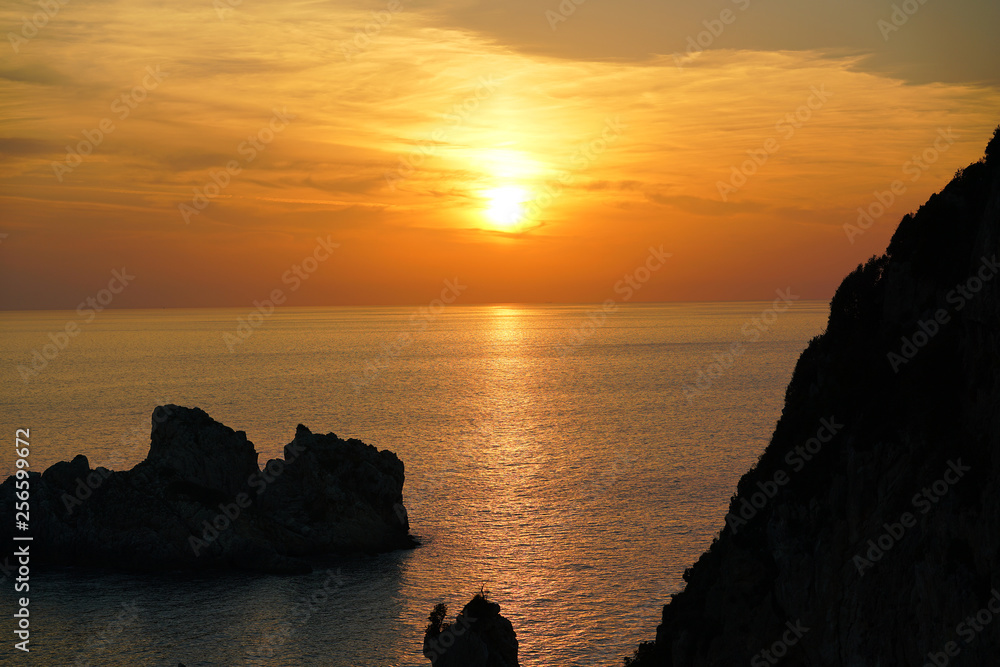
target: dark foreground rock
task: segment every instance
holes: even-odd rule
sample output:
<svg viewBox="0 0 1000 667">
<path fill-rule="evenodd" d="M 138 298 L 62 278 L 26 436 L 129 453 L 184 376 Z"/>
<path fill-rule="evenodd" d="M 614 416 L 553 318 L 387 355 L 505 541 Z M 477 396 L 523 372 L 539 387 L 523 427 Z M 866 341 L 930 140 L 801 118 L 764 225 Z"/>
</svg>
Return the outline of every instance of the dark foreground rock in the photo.
<svg viewBox="0 0 1000 667">
<path fill-rule="evenodd" d="M 149 456 L 129 471 L 113 472 L 103 468 L 92 469 L 83 455 L 29 476 L 31 507 L 31 564 L 68 564 L 143 570 L 229 568 L 284 572 L 309 571 L 309 557 L 346 552 L 379 552 L 414 546 L 402 500 L 404 465 L 391 451 L 380 451 L 357 440 L 313 433 L 300 424 L 292 441 L 284 449 L 284 459 L 269 460 L 262 470 L 254 446 L 243 433 L 218 423 L 200 409 L 168 405 L 154 409 Z M 0 485 L 0 516 L 14 516 L 16 481 L 13 476 Z M 10 545 L 11 521 L 5 521 L 0 532 L 4 550 Z"/>
<path fill-rule="evenodd" d="M 423 653 L 431 661 L 432 667 L 519 667 L 517 638 L 511 622 L 500 614 L 500 606 L 488 600 L 485 593 L 480 592 L 473 598 L 451 624 L 444 622 L 448 609 L 443 603 L 436 606 L 429 618 L 430 623 L 425 633 Z"/>
<path fill-rule="evenodd" d="M 655 642 L 645 644 L 627 664 L 667 666 L 764 665 L 801 666 L 996 665 L 1000 645 L 1000 274 L 1000 129 L 982 161 L 967 168 L 914 215 L 904 217 L 884 255 L 872 259 L 845 278 L 832 301 L 827 331 L 811 342 L 798 361 L 772 441 L 756 466 L 741 479 L 719 538 L 685 575 L 686 588 L 665 607 Z"/>
</svg>

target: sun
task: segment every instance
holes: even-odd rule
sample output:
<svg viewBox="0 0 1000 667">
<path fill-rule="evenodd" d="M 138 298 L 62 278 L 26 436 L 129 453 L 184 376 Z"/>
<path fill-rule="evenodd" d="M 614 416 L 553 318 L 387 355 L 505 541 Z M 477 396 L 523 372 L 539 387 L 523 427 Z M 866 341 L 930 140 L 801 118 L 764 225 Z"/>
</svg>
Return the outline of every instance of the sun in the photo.
<svg viewBox="0 0 1000 667">
<path fill-rule="evenodd" d="M 484 214 L 499 228 L 508 229 L 516 226 L 525 217 L 525 202 L 530 198 L 530 194 L 526 189 L 516 186 L 505 186 L 492 189 L 483 193 L 487 201 L 487 207 Z"/>
</svg>

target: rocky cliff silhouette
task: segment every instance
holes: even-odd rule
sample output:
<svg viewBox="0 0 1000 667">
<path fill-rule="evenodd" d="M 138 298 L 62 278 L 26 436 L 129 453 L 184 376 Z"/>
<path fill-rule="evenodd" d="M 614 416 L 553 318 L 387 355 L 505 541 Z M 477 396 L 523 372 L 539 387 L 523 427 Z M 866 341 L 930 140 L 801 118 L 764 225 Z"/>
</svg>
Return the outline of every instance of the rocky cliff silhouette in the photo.
<svg viewBox="0 0 1000 667">
<path fill-rule="evenodd" d="M 684 575 L 686 587 L 665 606 L 655 642 L 643 643 L 627 666 L 795 666 L 1000 665 L 1000 397 L 1000 127 L 982 159 L 957 173 L 953 181 L 912 215 L 904 216 L 885 254 L 873 258 L 846 277 L 833 297 L 826 333 L 812 340 L 798 361 L 773 438 L 755 466 L 740 480 L 719 538 Z"/>
<path fill-rule="evenodd" d="M 150 450 L 146 459 L 128 471 L 112 472 L 103 468 L 92 469 L 85 455 L 53 465 L 42 474 L 32 472 L 26 481 L 9 477 L 0 488 L 0 516 L 14 516 L 17 482 L 28 482 L 30 489 L 32 565 L 53 564 L 112 567 L 136 570 L 227 568 L 280 572 L 309 571 L 309 557 L 346 552 L 378 552 L 414 546 L 402 500 L 404 465 L 395 455 L 355 440 L 343 440 L 332 434 L 313 434 L 303 424 L 297 427 L 294 439 L 284 448 L 284 459 L 273 459 L 260 469 L 256 450 L 245 434 L 217 422 L 201 409 L 167 405 L 153 410 Z M 7 550 L 11 544 L 11 522 L 0 528 L 0 539 Z"/>
</svg>

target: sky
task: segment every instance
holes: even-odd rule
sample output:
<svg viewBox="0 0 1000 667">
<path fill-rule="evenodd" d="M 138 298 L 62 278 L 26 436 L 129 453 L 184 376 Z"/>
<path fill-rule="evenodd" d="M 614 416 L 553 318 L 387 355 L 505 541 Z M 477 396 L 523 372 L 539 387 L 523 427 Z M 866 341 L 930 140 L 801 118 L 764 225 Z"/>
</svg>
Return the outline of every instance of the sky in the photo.
<svg viewBox="0 0 1000 667">
<path fill-rule="evenodd" d="M 0 4 L 0 309 L 69 309 L 113 286 L 112 308 L 244 306 L 280 290 L 290 306 L 429 304 L 449 282 L 460 281 L 462 303 L 588 303 L 625 298 L 618 281 L 639 277 L 631 302 L 769 300 L 786 288 L 804 299 L 829 299 L 846 272 L 884 249 L 898 221 L 943 187 L 957 170 L 978 159 L 1000 119 L 1000 4 L 992 0 L 844 0 L 672 0 L 380 0 L 371 2 L 230 0 L 131 1 L 41 0 Z"/>
</svg>

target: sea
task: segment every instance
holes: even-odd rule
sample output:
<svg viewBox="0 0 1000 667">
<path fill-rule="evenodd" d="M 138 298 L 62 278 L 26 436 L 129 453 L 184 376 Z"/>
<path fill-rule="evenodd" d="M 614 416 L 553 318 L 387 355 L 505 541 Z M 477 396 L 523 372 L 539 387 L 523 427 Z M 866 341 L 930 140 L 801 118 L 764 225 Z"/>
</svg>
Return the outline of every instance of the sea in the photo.
<svg viewBox="0 0 1000 667">
<path fill-rule="evenodd" d="M 516 629 L 522 667 L 620 667 L 641 641 L 653 640 L 664 602 L 683 587 L 682 574 L 717 537 L 738 479 L 763 453 L 783 406 L 785 390 L 801 350 L 827 326 L 828 302 L 798 300 L 793 302 L 622 304 L 612 312 L 590 305 L 517 305 L 351 308 L 106 310 L 96 314 L 61 311 L 0 312 L 0 428 L 9 444 L 0 457 L 2 477 L 13 473 L 15 429 L 30 429 L 30 466 L 36 471 L 83 453 L 92 464 L 124 471 L 144 459 L 148 450 L 151 411 L 159 404 L 195 405 L 252 440 L 263 461 L 279 456 L 299 424 L 394 451 L 405 464 L 404 500 L 418 549 L 333 558 L 308 575 L 278 576 L 234 572 L 141 574 L 61 568 L 33 570 L 30 585 L 31 657 L 13 650 L 13 581 L 0 580 L 0 662 L 37 665 L 74 665 L 428 667 L 421 641 L 433 605 L 445 602 L 451 619 L 475 593 L 485 589 Z"/>
</svg>

